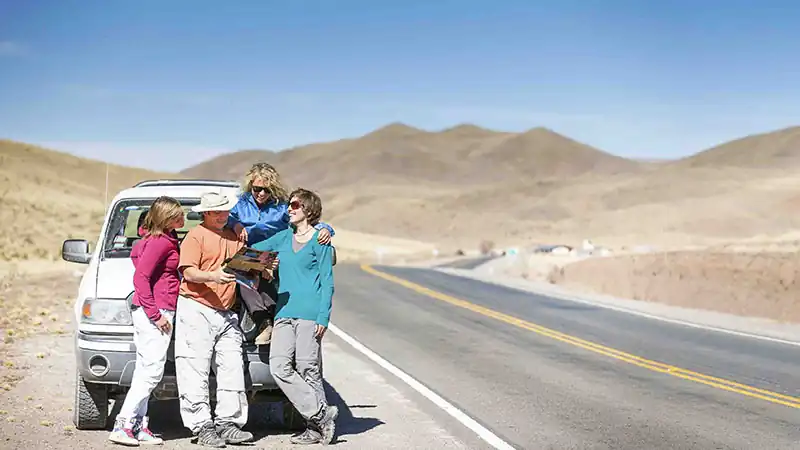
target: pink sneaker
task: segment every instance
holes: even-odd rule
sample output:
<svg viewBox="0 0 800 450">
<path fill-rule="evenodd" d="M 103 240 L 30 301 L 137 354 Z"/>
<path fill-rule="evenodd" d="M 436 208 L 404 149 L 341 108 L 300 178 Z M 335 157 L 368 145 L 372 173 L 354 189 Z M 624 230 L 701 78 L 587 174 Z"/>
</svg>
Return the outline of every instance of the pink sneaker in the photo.
<svg viewBox="0 0 800 450">
<path fill-rule="evenodd" d="M 133 429 L 134 425 L 133 421 L 122 417 L 117 417 L 115 421 L 114 427 L 108 438 L 112 442 L 122 445 L 129 446 L 139 446 L 139 440 L 135 437 Z"/>
<path fill-rule="evenodd" d="M 164 442 L 162 438 L 156 436 L 149 430 L 148 426 L 149 422 L 149 418 L 146 416 L 140 420 L 136 429 L 136 438 L 141 445 L 162 445 Z"/>
</svg>

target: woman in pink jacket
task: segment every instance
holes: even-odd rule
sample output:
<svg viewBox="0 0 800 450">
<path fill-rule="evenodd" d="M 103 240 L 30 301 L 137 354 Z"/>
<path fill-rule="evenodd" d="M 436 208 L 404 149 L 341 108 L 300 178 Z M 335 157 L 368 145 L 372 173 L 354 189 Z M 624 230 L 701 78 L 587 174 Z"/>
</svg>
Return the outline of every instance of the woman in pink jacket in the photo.
<svg viewBox="0 0 800 450">
<path fill-rule="evenodd" d="M 161 196 L 153 202 L 142 225 L 145 231 L 143 238 L 133 248 L 131 258 L 135 266 L 132 314 L 134 329 L 134 340 L 137 350 L 137 358 L 130 389 L 116 418 L 114 428 L 109 437 L 110 441 L 123 445 L 162 444 L 162 440 L 151 433 L 148 427 L 147 407 L 150 394 L 162 379 L 169 345 L 171 339 L 180 281 L 177 268 L 179 261 L 179 242 L 175 229 L 184 227 L 184 212 L 179 202 L 171 197 Z"/>
</svg>

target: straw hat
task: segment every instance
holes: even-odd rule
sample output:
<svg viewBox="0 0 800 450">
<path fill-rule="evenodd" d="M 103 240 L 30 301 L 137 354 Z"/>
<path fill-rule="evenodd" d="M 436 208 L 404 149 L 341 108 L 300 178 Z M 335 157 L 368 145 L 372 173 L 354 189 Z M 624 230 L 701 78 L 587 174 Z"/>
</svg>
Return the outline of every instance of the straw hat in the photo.
<svg viewBox="0 0 800 450">
<path fill-rule="evenodd" d="M 192 207 L 191 210 L 195 212 L 218 211 L 228 211 L 232 209 L 236 203 L 236 200 L 222 194 L 214 192 L 210 192 L 202 195 L 200 200 L 200 204 Z"/>
</svg>

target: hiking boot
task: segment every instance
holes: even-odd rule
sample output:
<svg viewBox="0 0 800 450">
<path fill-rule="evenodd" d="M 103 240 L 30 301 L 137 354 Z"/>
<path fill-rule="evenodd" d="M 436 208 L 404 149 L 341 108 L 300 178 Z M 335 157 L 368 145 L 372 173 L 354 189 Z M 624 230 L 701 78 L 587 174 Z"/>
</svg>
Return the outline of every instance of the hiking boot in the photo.
<svg viewBox="0 0 800 450">
<path fill-rule="evenodd" d="M 215 448 L 226 448 L 226 441 L 219 435 L 212 422 L 206 422 L 201 428 L 197 434 L 197 444 L 203 446 Z"/>
<path fill-rule="evenodd" d="M 325 406 L 323 410 L 318 415 L 322 417 L 313 421 L 314 426 L 320 435 L 320 443 L 323 445 L 328 445 L 333 441 L 335 433 L 335 420 L 338 416 L 338 408 L 335 406 Z"/>
<path fill-rule="evenodd" d="M 148 426 L 149 422 L 149 418 L 146 415 L 139 420 L 135 429 L 135 435 L 137 439 L 141 445 L 161 445 L 165 442 L 161 438 L 156 436 L 149 430 Z"/>
<path fill-rule="evenodd" d="M 254 439 L 252 433 L 247 432 L 230 423 L 225 423 L 216 425 L 216 430 L 219 436 L 228 444 L 239 444 L 249 442 Z"/>
<path fill-rule="evenodd" d="M 115 421 L 114 427 L 108 438 L 112 442 L 122 445 L 129 446 L 139 446 L 139 442 L 134 433 L 134 421 L 123 417 L 117 417 Z"/>
<path fill-rule="evenodd" d="M 321 442 L 322 437 L 320 433 L 314 430 L 308 428 L 300 434 L 295 435 L 290 438 L 290 441 L 292 444 L 307 445 L 313 444 Z"/>
<path fill-rule="evenodd" d="M 260 327 L 259 333 L 255 339 L 254 343 L 257 345 L 266 345 L 270 344 L 271 340 L 271 336 L 273 328 L 273 320 L 265 320 Z"/>
</svg>

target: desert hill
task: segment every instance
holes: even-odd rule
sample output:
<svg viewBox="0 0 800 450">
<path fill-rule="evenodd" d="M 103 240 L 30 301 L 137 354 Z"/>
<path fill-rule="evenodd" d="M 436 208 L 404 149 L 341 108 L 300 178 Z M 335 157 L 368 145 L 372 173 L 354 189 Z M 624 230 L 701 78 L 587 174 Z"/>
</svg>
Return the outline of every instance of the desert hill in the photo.
<svg viewBox="0 0 800 450">
<path fill-rule="evenodd" d="M 800 204 L 800 184 L 784 168 L 759 170 L 719 164 L 687 164 L 685 160 L 656 162 L 630 160 L 609 154 L 540 127 L 521 133 L 495 132 L 466 123 L 434 133 L 395 122 L 358 138 L 299 147 L 280 152 L 246 152 L 229 154 L 182 172 L 185 176 L 200 176 L 199 167 L 211 178 L 239 178 L 249 164 L 264 159 L 276 165 L 290 186 L 303 185 L 317 190 L 323 195 L 325 219 L 349 230 L 427 240 L 445 245 L 474 247 L 482 238 L 513 246 L 527 242 L 578 241 L 591 236 L 598 241 L 633 246 L 637 242 L 678 244 L 744 238 L 759 234 L 782 234 L 800 227 L 800 221 L 784 214 L 785 208 Z"/>
<path fill-rule="evenodd" d="M 393 123 L 357 138 L 302 146 L 278 152 L 248 151 L 227 154 L 186 169 L 181 173 L 185 176 L 219 178 L 240 177 L 246 167 L 257 161 L 267 161 L 277 166 L 290 184 L 308 186 L 315 189 L 332 189 L 349 186 L 420 184 L 446 186 L 483 184 L 535 178 L 552 178 L 577 176 L 591 172 L 595 174 L 634 172 L 640 169 L 640 163 L 607 153 L 575 141 L 545 128 L 535 128 L 523 133 L 497 132 L 466 123 L 436 132 L 426 131 L 400 123 Z"/>
<path fill-rule="evenodd" d="M 74 156 L 10 140 L 0 140 L 0 224 L 0 261 L 32 259 L 54 259 L 58 257 L 62 240 L 72 236 L 88 236 L 99 231 L 106 207 L 105 200 L 106 163 Z M 109 164 L 109 200 L 121 189 L 131 186 L 141 180 L 173 175 Z"/>
<path fill-rule="evenodd" d="M 721 144 L 673 163 L 674 165 L 686 167 L 734 167 L 768 169 L 775 168 L 796 167 L 800 166 L 800 127 L 792 127 L 765 133 L 751 135 Z"/>
<path fill-rule="evenodd" d="M 483 240 L 491 240 L 500 245 L 526 245 L 537 242 L 579 242 L 585 238 L 611 245 L 663 244 L 667 245 L 749 238 L 758 235 L 776 236 L 800 230 L 800 216 L 785 213 L 800 205 L 800 182 L 790 168 L 756 170 L 742 167 L 691 166 L 677 160 L 651 164 L 613 156 L 540 127 L 523 133 L 496 132 L 465 123 L 442 131 L 427 131 L 401 124 L 391 124 L 359 138 L 303 146 L 281 152 L 253 150 L 223 155 L 175 175 L 110 165 L 111 192 L 145 178 L 168 176 L 239 179 L 253 162 L 267 160 L 277 165 L 290 187 L 301 185 L 318 190 L 324 199 L 323 218 L 338 229 L 428 242 L 440 246 L 441 251 L 475 247 Z M 62 238 L 98 225 L 104 209 L 105 164 L 14 142 L 2 140 L 0 174 L 3 209 L 2 258 L 54 257 Z"/>
</svg>

